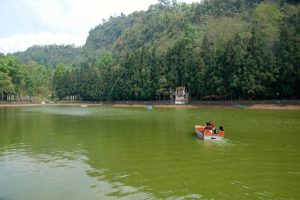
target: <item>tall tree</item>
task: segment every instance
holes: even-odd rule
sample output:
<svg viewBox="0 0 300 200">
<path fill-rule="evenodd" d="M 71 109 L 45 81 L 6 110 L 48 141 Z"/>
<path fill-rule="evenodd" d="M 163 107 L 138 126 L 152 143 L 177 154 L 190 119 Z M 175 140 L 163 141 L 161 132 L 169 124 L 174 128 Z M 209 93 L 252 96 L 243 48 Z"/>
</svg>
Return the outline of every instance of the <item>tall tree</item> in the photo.
<svg viewBox="0 0 300 200">
<path fill-rule="evenodd" d="M 0 71 L 0 89 L 1 101 L 7 100 L 6 99 L 7 95 L 13 94 L 14 92 L 14 87 L 11 80 L 13 79 L 10 77 L 9 77 L 8 73 L 5 73 Z"/>
</svg>

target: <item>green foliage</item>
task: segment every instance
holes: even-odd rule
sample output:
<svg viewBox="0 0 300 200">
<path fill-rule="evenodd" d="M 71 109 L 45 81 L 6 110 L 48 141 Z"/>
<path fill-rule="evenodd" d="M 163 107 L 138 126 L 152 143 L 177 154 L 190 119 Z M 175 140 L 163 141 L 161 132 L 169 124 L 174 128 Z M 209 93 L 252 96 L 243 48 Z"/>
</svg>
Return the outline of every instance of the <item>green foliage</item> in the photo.
<svg viewBox="0 0 300 200">
<path fill-rule="evenodd" d="M 257 34 L 260 34 L 260 37 L 265 39 L 270 48 L 272 48 L 276 42 L 278 42 L 281 21 L 283 17 L 283 15 L 277 5 L 273 3 L 260 3 L 255 9 L 252 18 L 254 25 L 254 29 L 256 29 Z"/>
<path fill-rule="evenodd" d="M 53 78 L 53 86 L 55 93 L 56 91 L 56 95 L 59 99 L 63 99 L 66 96 L 68 95 L 68 91 L 67 86 L 69 85 L 68 74 L 68 68 L 62 65 L 58 65 L 55 70 Z"/>
<path fill-rule="evenodd" d="M 51 91 L 50 85 L 52 76 L 51 71 L 45 69 L 45 67 L 38 64 L 34 62 L 29 63 L 28 66 L 21 64 L 16 60 L 14 56 L 10 54 L 6 56 L 0 53 L 0 90 L 1 100 L 30 100 L 33 96 L 37 97 L 46 98 L 50 95 Z"/>
<path fill-rule="evenodd" d="M 5 97 L 5 93 L 6 95 L 11 94 L 14 92 L 14 87 L 11 81 L 11 77 L 6 73 L 2 72 L 0 72 L 0 88 L 1 100 L 3 101 Z"/>
<path fill-rule="evenodd" d="M 276 85 L 277 92 L 283 97 L 295 98 L 300 98 L 300 93 L 299 89 L 300 81 L 300 66 L 299 62 L 300 58 L 300 5 L 296 6 L 289 6 L 286 10 L 286 14 L 284 19 L 284 23 L 280 31 L 280 39 L 278 43 L 278 47 L 276 55 L 279 68 L 280 72 L 279 82 L 282 83 Z"/>
<path fill-rule="evenodd" d="M 54 68 L 59 64 L 71 65 L 75 63 L 79 62 L 84 59 L 81 54 L 81 49 L 77 47 L 76 49 L 74 45 L 47 45 L 43 46 L 34 46 L 29 48 L 24 52 L 19 52 L 14 54 L 14 55 L 21 63 L 26 64 L 30 63 L 32 61 L 36 62 L 42 65 L 50 68 Z"/>
</svg>

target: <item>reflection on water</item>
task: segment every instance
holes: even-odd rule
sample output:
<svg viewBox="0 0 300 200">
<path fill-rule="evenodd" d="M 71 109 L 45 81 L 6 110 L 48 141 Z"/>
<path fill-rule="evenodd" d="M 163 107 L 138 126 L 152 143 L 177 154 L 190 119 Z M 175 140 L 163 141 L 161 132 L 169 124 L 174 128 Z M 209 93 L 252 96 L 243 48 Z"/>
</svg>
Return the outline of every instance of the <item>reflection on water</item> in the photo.
<svg viewBox="0 0 300 200">
<path fill-rule="evenodd" d="M 300 180 L 299 172 L 300 166 L 300 148 L 297 142 L 300 138 L 299 134 L 295 134 L 295 130 L 300 128 L 300 112 L 286 111 L 254 111 L 234 109 L 155 109 L 150 112 L 142 108 L 128 108 L 90 107 L 86 108 L 60 106 L 62 107 L 6 108 L 0 108 L 0 199 L 300 199 L 298 191 Z M 226 139 L 222 141 L 204 141 L 197 138 L 193 132 L 193 125 L 212 118 L 216 122 L 222 123 L 226 130 Z M 288 119 L 290 126 L 282 128 L 275 125 L 286 123 Z M 294 137 L 282 137 L 282 131 Z"/>
<path fill-rule="evenodd" d="M 82 116 L 88 115 L 92 113 L 91 110 L 90 110 L 83 108 L 76 108 L 52 107 L 30 107 L 23 110 L 26 112 L 37 112 L 53 114 L 62 115 Z"/>
</svg>

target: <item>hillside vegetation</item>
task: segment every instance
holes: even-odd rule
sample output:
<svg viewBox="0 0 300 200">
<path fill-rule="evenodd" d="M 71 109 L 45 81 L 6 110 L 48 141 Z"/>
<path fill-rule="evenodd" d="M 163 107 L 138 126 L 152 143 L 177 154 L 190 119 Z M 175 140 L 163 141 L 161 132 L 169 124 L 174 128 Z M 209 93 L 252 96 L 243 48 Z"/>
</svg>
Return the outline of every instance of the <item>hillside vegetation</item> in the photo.
<svg viewBox="0 0 300 200">
<path fill-rule="evenodd" d="M 71 65 L 79 61 L 79 60 L 81 56 L 82 49 L 81 48 L 77 48 L 73 45 L 50 45 L 40 46 L 36 45 L 29 48 L 24 52 L 20 52 L 14 53 L 14 55 L 21 63 L 26 64 L 30 63 L 32 61 L 36 62 L 44 66 L 54 68 L 59 64 Z"/>
<path fill-rule="evenodd" d="M 127 16 L 123 15 L 111 17 L 90 31 L 85 45 L 80 48 L 69 46 L 52 46 L 32 47 L 26 51 L 13 54 L 18 60 L 30 67 L 33 61 L 54 70 L 49 89 L 55 97 L 60 99 L 69 98 L 79 98 L 83 100 L 146 100 L 167 99 L 177 86 L 185 85 L 194 99 L 208 98 L 229 99 L 261 99 L 282 98 L 300 98 L 300 70 L 299 64 L 300 56 L 300 9 L 298 1 L 288 1 L 232 0 L 228 1 L 214 0 L 205 0 L 200 3 L 187 4 L 166 0 L 160 0 L 157 4 L 151 5 L 147 11 L 135 12 Z M 16 90 L 3 90 L 2 97 L 6 98 L 10 93 L 16 93 Z M 9 75 L 10 72 L 1 72 Z M 8 59 L 4 55 L 2 59 Z"/>
</svg>

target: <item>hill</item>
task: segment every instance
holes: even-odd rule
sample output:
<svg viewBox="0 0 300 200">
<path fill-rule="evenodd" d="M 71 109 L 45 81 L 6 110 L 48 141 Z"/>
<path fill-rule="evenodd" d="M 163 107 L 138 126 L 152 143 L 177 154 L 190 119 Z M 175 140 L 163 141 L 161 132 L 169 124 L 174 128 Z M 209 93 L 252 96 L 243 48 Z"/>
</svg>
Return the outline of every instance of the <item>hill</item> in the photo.
<svg viewBox="0 0 300 200">
<path fill-rule="evenodd" d="M 25 50 L 27 51 L 14 53 L 14 55 L 21 63 L 26 64 L 27 64 L 33 61 L 38 63 L 47 67 L 55 67 L 59 64 L 72 65 L 72 64 L 80 61 L 80 57 L 82 53 L 82 49 L 81 48 L 77 48 L 73 45 L 47 45 L 39 46 L 35 45 Z"/>
</svg>

